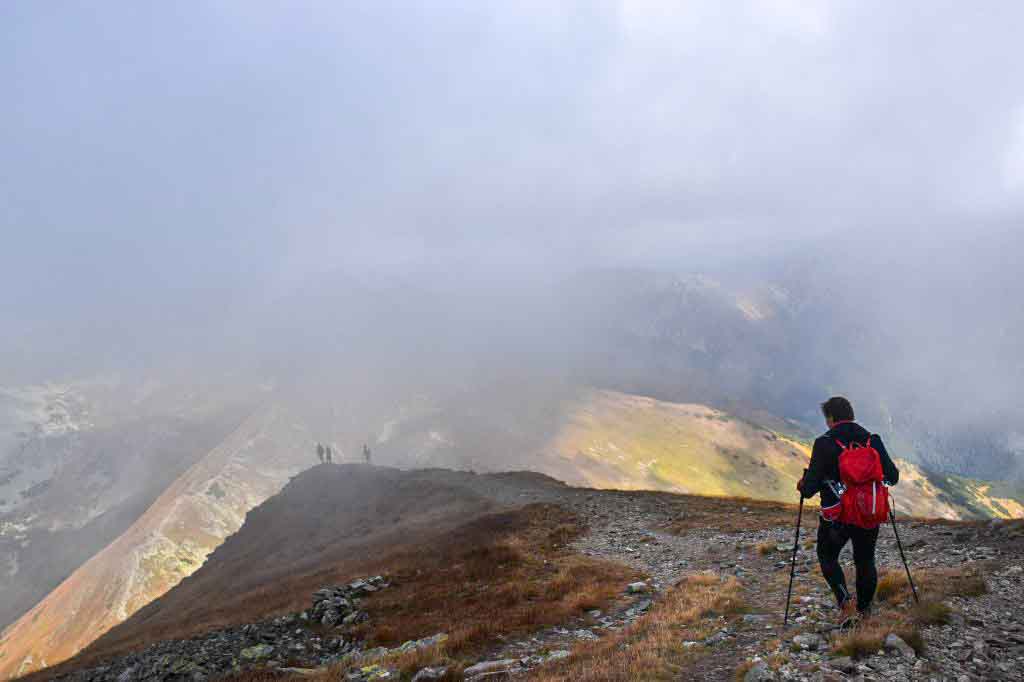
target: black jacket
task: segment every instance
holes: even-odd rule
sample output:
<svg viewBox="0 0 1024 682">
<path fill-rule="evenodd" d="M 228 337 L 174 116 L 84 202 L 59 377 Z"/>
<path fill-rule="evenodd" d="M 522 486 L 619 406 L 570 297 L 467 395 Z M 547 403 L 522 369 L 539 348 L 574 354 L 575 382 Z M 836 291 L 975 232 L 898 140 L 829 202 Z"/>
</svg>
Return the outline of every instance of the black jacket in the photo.
<svg viewBox="0 0 1024 682">
<path fill-rule="evenodd" d="M 872 434 L 855 422 L 841 422 L 815 440 L 809 466 L 804 477 L 801 492 L 804 498 L 809 498 L 820 492 L 822 496 L 822 507 L 829 506 L 837 501 L 825 481 L 840 481 L 839 468 L 839 457 L 841 450 L 836 440 L 846 445 L 853 443 L 865 443 L 870 435 L 870 443 L 879 453 L 883 470 L 884 481 L 893 486 L 899 481 L 899 471 L 888 454 L 880 436 Z"/>
</svg>

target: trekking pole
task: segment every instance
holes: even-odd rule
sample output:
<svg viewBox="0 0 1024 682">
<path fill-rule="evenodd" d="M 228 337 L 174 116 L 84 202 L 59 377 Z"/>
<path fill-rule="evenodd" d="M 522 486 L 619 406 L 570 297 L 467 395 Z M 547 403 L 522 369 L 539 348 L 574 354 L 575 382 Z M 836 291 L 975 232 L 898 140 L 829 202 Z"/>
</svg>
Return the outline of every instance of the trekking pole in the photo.
<svg viewBox="0 0 1024 682">
<path fill-rule="evenodd" d="M 794 544 L 791 560 L 791 570 L 787 594 L 784 621 L 784 630 L 788 625 L 788 619 L 791 595 L 795 571 L 795 562 L 798 548 L 804 498 L 801 491 Z"/>
<path fill-rule="evenodd" d="M 919 603 L 919 599 L 915 584 L 914 584 L 909 567 L 898 532 L 894 512 L 894 503 L 890 507 L 890 518 L 899 550 L 906 572 L 909 583 L 911 587 L 915 603 Z"/>
</svg>

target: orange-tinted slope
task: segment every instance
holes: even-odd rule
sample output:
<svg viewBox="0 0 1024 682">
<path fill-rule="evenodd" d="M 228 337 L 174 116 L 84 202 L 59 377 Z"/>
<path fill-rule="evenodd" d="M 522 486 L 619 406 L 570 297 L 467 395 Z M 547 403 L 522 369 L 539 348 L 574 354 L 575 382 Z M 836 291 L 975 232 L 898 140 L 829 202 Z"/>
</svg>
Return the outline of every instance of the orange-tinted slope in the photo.
<svg viewBox="0 0 1024 682">
<path fill-rule="evenodd" d="M 284 410 L 270 407 L 250 416 L 227 439 L 181 475 L 127 531 L 90 559 L 3 633 L 0 643 L 0 679 L 35 670 L 67 659 L 197 569 L 213 549 L 241 526 L 247 511 L 273 494 L 308 462 L 309 434 Z"/>
</svg>

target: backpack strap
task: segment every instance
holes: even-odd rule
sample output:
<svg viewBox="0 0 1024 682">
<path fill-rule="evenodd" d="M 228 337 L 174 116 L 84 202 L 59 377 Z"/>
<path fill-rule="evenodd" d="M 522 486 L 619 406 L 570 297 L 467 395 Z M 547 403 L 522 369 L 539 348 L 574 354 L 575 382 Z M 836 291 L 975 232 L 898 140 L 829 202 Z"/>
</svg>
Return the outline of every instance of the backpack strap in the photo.
<svg viewBox="0 0 1024 682">
<path fill-rule="evenodd" d="M 844 451 L 849 447 L 848 445 L 844 445 L 840 440 L 836 438 L 834 441 L 840 448 L 843 452 Z"/>
</svg>

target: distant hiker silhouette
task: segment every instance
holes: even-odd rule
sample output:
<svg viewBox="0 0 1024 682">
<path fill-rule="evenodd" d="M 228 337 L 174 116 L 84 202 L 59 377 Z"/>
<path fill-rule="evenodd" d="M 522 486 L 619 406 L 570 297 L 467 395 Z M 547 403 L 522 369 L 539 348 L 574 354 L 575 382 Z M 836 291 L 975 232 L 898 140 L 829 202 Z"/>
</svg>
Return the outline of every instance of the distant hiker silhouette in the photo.
<svg viewBox="0 0 1024 682">
<path fill-rule="evenodd" d="M 319 460 L 321 464 L 325 463 L 325 454 L 326 452 L 324 447 L 321 443 L 317 442 L 316 448 L 316 452 Z"/>
<path fill-rule="evenodd" d="M 332 449 L 329 445 L 325 447 L 325 455 L 326 463 L 332 463 Z"/>
<path fill-rule="evenodd" d="M 880 524 L 884 522 L 890 510 L 887 486 L 895 485 L 899 479 L 899 472 L 886 450 L 880 437 L 871 433 L 855 422 L 853 408 L 848 399 L 836 396 L 829 399 L 820 406 L 829 430 L 814 442 L 810 464 L 796 488 L 805 499 L 821 494 L 821 516 L 817 538 L 817 552 L 822 573 L 835 596 L 840 612 L 840 625 L 856 622 L 860 617 L 868 615 L 877 585 L 875 554 Z M 853 545 L 853 554 L 856 571 L 856 597 L 848 592 L 844 573 L 838 559 L 840 552 L 849 540 Z"/>
<path fill-rule="evenodd" d="M 370 449 L 367 444 L 364 444 L 363 449 L 363 453 L 366 464 L 371 464 L 372 462 L 371 457 L 371 453 Z"/>
</svg>

